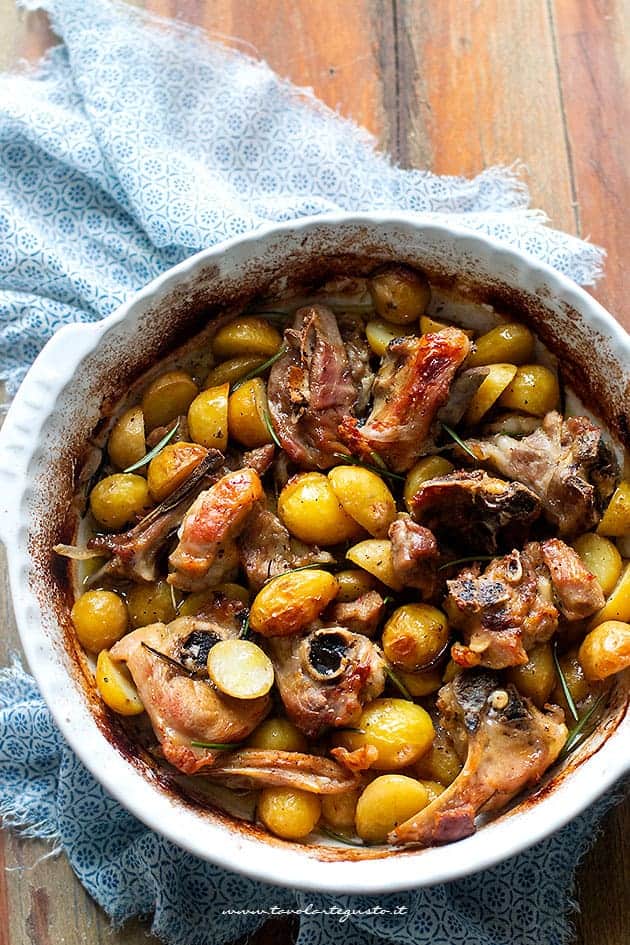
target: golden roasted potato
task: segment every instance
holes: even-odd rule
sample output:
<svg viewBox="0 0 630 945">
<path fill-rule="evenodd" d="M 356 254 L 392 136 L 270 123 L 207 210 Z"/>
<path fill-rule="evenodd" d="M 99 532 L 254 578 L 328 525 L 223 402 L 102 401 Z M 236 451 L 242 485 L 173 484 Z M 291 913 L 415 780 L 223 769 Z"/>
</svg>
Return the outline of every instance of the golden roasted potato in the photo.
<svg viewBox="0 0 630 945">
<path fill-rule="evenodd" d="M 222 360 L 246 356 L 254 356 L 266 359 L 275 354 L 281 346 L 282 338 L 278 331 L 264 318 L 253 316 L 240 316 L 219 328 L 212 341 L 212 350 L 215 358 Z"/>
<path fill-rule="evenodd" d="M 423 708 L 405 699 L 393 698 L 378 698 L 365 707 L 361 715 L 357 732 L 347 730 L 338 732 L 335 736 L 335 741 L 351 751 L 369 745 L 377 749 L 378 755 L 372 767 L 379 770 L 394 770 L 406 767 L 416 761 L 430 748 L 434 735 L 433 724 L 429 715 Z"/>
<path fill-rule="evenodd" d="M 292 477 L 282 490 L 278 499 L 278 513 L 284 524 L 293 535 L 306 543 L 324 546 L 337 544 L 360 537 L 363 532 L 358 523 L 345 512 L 335 493 L 327 476 L 318 472 L 304 472 Z"/>
<path fill-rule="evenodd" d="M 357 835 L 367 842 L 379 843 L 385 842 L 389 833 L 396 827 L 426 807 L 429 802 L 429 793 L 423 783 L 405 775 L 397 774 L 387 774 L 378 777 L 369 783 L 359 798 L 356 808 L 355 824 Z"/>
<path fill-rule="evenodd" d="M 127 593 L 127 606 L 131 628 L 135 629 L 158 622 L 166 624 L 173 620 L 176 615 L 173 598 L 175 592 L 167 582 L 162 580 L 153 583 L 145 584 L 134 584 Z"/>
<path fill-rule="evenodd" d="M 354 789 L 341 794 L 324 795 L 321 799 L 322 809 L 322 818 L 333 830 L 350 831 L 354 829 L 357 803 L 360 795 L 360 789 Z"/>
<path fill-rule="evenodd" d="M 508 668 L 506 675 L 507 680 L 515 685 L 522 694 L 531 699 L 538 708 L 542 708 L 549 700 L 556 681 L 556 673 L 551 644 L 545 643 L 532 648 L 528 654 L 529 658 L 527 664 Z"/>
<path fill-rule="evenodd" d="M 449 737 L 442 731 L 438 729 L 430 749 L 413 765 L 414 769 L 418 777 L 426 783 L 426 779 L 448 786 L 453 782 L 460 772 L 463 765 L 457 754 Z"/>
<path fill-rule="evenodd" d="M 437 320 L 423 314 L 420 318 L 420 330 L 421 334 L 435 333 L 453 326 L 445 322 Z M 475 331 L 456 325 L 466 335 L 470 338 L 473 338 Z"/>
<path fill-rule="evenodd" d="M 600 624 L 585 637 L 578 651 L 578 659 L 588 680 L 602 680 L 610 676 L 630 667 L 630 623 L 614 620 L 610 620 Z"/>
<path fill-rule="evenodd" d="M 364 570 L 356 569 L 347 569 L 335 573 L 339 588 L 337 599 L 340 602 L 350 602 L 367 593 L 376 587 L 376 580 Z"/>
<path fill-rule="evenodd" d="M 393 568 L 392 547 L 391 541 L 384 539 L 370 539 L 359 542 L 346 552 L 346 557 L 354 564 L 363 569 L 394 590 L 401 590 L 402 584 Z"/>
<path fill-rule="evenodd" d="M 196 396 L 189 407 L 187 416 L 189 430 L 192 440 L 201 445 L 208 448 L 214 448 L 222 451 L 226 450 L 228 439 L 228 407 L 229 385 L 226 383 L 220 386 L 206 389 Z"/>
<path fill-rule="evenodd" d="M 208 676 L 219 691 L 233 698 L 246 700 L 259 698 L 269 693 L 274 681 L 274 668 L 267 654 L 255 643 L 247 639 L 232 638 L 218 641 L 209 651 L 207 659 Z"/>
<path fill-rule="evenodd" d="M 568 689 L 575 704 L 578 705 L 586 699 L 591 693 L 591 684 L 586 678 L 582 665 L 578 657 L 578 647 L 574 646 L 559 657 L 559 663 Z M 562 707 L 565 713 L 565 717 L 570 727 L 572 718 L 560 681 L 556 673 L 556 679 L 550 701 Z"/>
<path fill-rule="evenodd" d="M 71 618 L 78 640 L 84 648 L 95 653 L 110 647 L 126 633 L 128 628 L 128 611 L 124 602 L 114 591 L 102 590 L 90 590 L 81 595 L 75 602 L 71 611 Z"/>
<path fill-rule="evenodd" d="M 321 804 L 320 799 L 317 795 L 295 788 L 269 787 L 263 789 L 260 795 L 258 803 L 258 816 L 264 825 L 274 834 L 285 839 L 298 840 L 303 838 L 313 831 L 321 816 Z"/>
<path fill-rule="evenodd" d="M 377 314 L 388 322 L 404 325 L 416 320 L 424 313 L 429 302 L 431 294 L 429 283 L 425 275 L 419 271 L 403 265 L 387 265 L 371 277 L 368 284 L 369 291 Z"/>
<path fill-rule="evenodd" d="M 149 492 L 146 479 L 141 476 L 131 473 L 117 473 L 106 477 L 98 482 L 91 491 L 89 501 L 92 514 L 99 523 L 108 529 L 119 530 L 133 522 L 150 504 Z"/>
<path fill-rule="evenodd" d="M 214 589 L 215 593 L 221 594 L 228 598 L 239 601 L 248 607 L 249 603 L 250 595 L 246 587 L 237 583 L 231 582 L 226 582 L 216 586 Z"/>
<path fill-rule="evenodd" d="M 466 424 L 473 425 L 479 422 L 490 409 L 513 380 L 517 372 L 517 366 L 505 363 L 498 363 L 490 365 L 487 375 L 473 396 L 466 412 L 464 419 Z"/>
<path fill-rule="evenodd" d="M 421 485 L 428 480 L 446 475 L 453 471 L 455 467 L 452 463 L 443 457 L 438 455 L 432 455 L 419 460 L 411 469 L 407 474 L 404 487 L 404 500 L 408 511 L 411 511 L 411 503 L 414 496 L 419 490 Z"/>
<path fill-rule="evenodd" d="M 124 663 L 114 661 L 106 650 L 101 650 L 98 656 L 96 668 L 96 684 L 100 695 L 107 706 L 118 714 L 125 716 L 133 716 L 143 712 L 144 708 L 132 679 Z"/>
<path fill-rule="evenodd" d="M 228 423 L 230 435 L 243 445 L 251 449 L 273 442 L 265 417 L 269 414 L 265 382 L 259 377 L 244 382 L 230 394 L 228 402 Z"/>
<path fill-rule="evenodd" d="M 611 620 L 630 622 L 630 562 L 627 562 L 615 586 L 609 595 L 604 606 L 592 619 L 589 626 L 593 628 L 606 621 Z"/>
<path fill-rule="evenodd" d="M 312 623 L 332 600 L 337 596 L 338 585 L 334 575 L 320 569 L 314 568 L 297 571 L 291 571 L 274 578 L 261 588 L 253 602 L 250 612 L 250 625 L 252 629 L 267 637 L 288 635 L 297 632 Z"/>
<path fill-rule="evenodd" d="M 516 323 L 506 323 L 496 327 L 477 339 L 474 350 L 467 359 L 467 367 L 478 367 L 500 362 L 519 365 L 524 364 L 530 360 L 534 351 L 534 338 L 532 332 L 522 324 Z"/>
<path fill-rule="evenodd" d="M 519 367 L 514 378 L 497 400 L 497 404 L 503 408 L 537 416 L 541 416 L 558 407 L 560 396 L 559 386 L 557 376 L 549 368 L 535 364 L 529 364 Z"/>
<path fill-rule="evenodd" d="M 585 566 L 596 578 L 606 596 L 610 594 L 616 585 L 622 570 L 622 561 L 620 553 L 611 540 L 594 533 L 586 533 L 579 537 L 573 545 Z"/>
<path fill-rule="evenodd" d="M 336 496 L 344 511 L 369 533 L 375 537 L 386 537 L 389 527 L 396 516 L 396 503 L 390 490 L 381 477 L 371 470 L 351 465 L 341 465 L 329 470 L 328 479 Z"/>
<path fill-rule="evenodd" d="M 241 380 L 246 375 L 255 370 L 263 364 L 266 358 L 254 355 L 240 355 L 218 364 L 211 368 L 203 384 L 203 389 L 220 386 L 225 383 L 232 385 Z"/>
<path fill-rule="evenodd" d="M 400 671 L 399 674 L 402 682 L 410 694 L 415 698 L 426 696 L 438 691 L 443 684 L 442 673 L 440 669 L 430 669 L 420 672 L 410 672 Z"/>
<path fill-rule="evenodd" d="M 382 636 L 382 645 L 387 659 L 397 667 L 410 673 L 420 670 L 438 658 L 445 650 L 449 637 L 449 631 L 447 619 L 443 612 L 428 604 L 420 603 L 404 604 L 395 610 L 385 625 Z"/>
<path fill-rule="evenodd" d="M 141 406 L 135 406 L 124 412 L 115 424 L 109 437 L 107 448 L 110 459 L 114 466 L 123 470 L 141 460 L 146 452 L 144 415 Z"/>
<path fill-rule="evenodd" d="M 142 404 L 146 430 L 150 431 L 159 426 L 164 426 L 177 417 L 186 413 L 189 406 L 198 393 L 198 388 L 188 373 L 180 370 L 173 370 L 165 373 L 156 378 L 149 386 L 143 395 Z"/>
<path fill-rule="evenodd" d="M 616 489 L 601 520 L 597 529 L 598 534 L 614 537 L 621 537 L 630 534 L 630 481 L 624 479 Z"/>
<path fill-rule="evenodd" d="M 391 341 L 409 333 L 409 330 L 402 327 L 395 326 L 387 322 L 380 320 L 370 320 L 366 326 L 366 337 L 372 351 L 380 357 L 384 356 Z"/>
<path fill-rule="evenodd" d="M 248 740 L 247 746 L 265 750 L 272 750 L 298 752 L 308 752 L 308 743 L 306 737 L 296 726 L 287 719 L 281 718 L 266 718 L 255 730 Z"/>
<path fill-rule="evenodd" d="M 150 462 L 147 475 L 148 488 L 151 496 L 156 502 L 160 502 L 177 489 L 188 477 L 199 464 L 207 454 L 206 448 L 196 443 L 178 442 L 167 444 Z"/>
</svg>

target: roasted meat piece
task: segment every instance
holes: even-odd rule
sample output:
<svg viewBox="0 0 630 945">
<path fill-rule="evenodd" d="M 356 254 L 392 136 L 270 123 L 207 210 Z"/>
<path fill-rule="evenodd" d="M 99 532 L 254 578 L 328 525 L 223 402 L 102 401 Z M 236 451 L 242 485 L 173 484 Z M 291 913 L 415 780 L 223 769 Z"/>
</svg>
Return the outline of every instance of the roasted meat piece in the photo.
<svg viewBox="0 0 630 945">
<path fill-rule="evenodd" d="M 423 483 L 411 502 L 414 519 L 432 531 L 442 545 L 459 549 L 464 554 L 490 554 L 522 545 L 527 540 L 532 526 L 541 514 L 540 503 L 532 491 L 518 482 L 507 482 L 479 470 L 469 472 L 460 470 Z"/>
<path fill-rule="evenodd" d="M 437 540 L 430 530 L 414 522 L 408 514 L 402 512 L 391 525 L 388 534 L 392 544 L 392 563 L 396 575 L 404 586 L 418 589 L 423 600 L 428 600 L 434 596 L 439 586 L 438 568 L 440 556 Z"/>
<path fill-rule="evenodd" d="M 524 788 L 536 784 L 558 755 L 566 741 L 567 729 L 562 720 L 562 710 L 556 707 L 542 713 L 513 686 L 502 687 L 496 675 L 486 670 L 470 670 L 460 674 L 440 690 L 437 704 L 446 730 L 460 729 L 467 742 L 467 755 L 464 767 L 452 784 L 429 805 L 390 833 L 388 841 L 395 844 L 417 844 L 423 846 L 446 843 L 466 837 L 475 832 L 475 817 L 480 813 L 502 808 Z"/>
<path fill-rule="evenodd" d="M 211 780 L 219 781 L 233 788 L 250 790 L 268 786 L 295 788 L 322 795 L 342 793 L 356 787 L 357 779 L 348 770 L 329 758 L 295 752 L 245 748 L 223 756 L 206 774 Z"/>
<path fill-rule="evenodd" d="M 421 453 L 439 409 L 447 401 L 451 384 L 457 371 L 470 351 L 470 341 L 460 329 L 448 328 L 436 333 L 430 333 L 420 338 L 411 336 L 394 339 L 389 345 L 373 387 L 374 402 L 372 411 L 364 425 L 360 426 L 356 418 L 348 416 L 340 421 L 339 434 L 352 452 L 370 462 L 377 453 L 394 471 L 403 472 L 409 469 Z"/>
<path fill-rule="evenodd" d="M 266 641 L 267 650 L 274 665 L 277 686 L 288 716 L 308 737 L 316 737 L 329 727 L 338 727 L 355 723 L 360 715 L 363 705 L 378 697 L 384 688 L 385 680 L 383 659 L 379 649 L 364 635 L 353 633 L 342 627 L 325 627 L 303 636 L 276 637 Z"/>
<path fill-rule="evenodd" d="M 300 308 L 296 313 L 293 327 L 285 331 L 286 354 L 275 363 L 270 373 L 268 385 L 269 408 L 274 427 L 284 449 L 292 461 L 304 467 L 326 469 L 335 463 L 335 453 L 347 452 L 338 439 L 338 426 L 344 418 L 349 418 L 358 395 L 348 357 L 334 313 L 321 304 Z"/>
<path fill-rule="evenodd" d="M 224 695 L 214 688 L 206 676 L 196 677 L 205 670 L 189 670 L 184 660 L 193 660 L 197 666 L 204 661 L 197 650 L 207 648 L 232 631 L 214 620 L 199 620 L 195 618 L 178 618 L 167 625 L 158 623 L 141 628 L 126 635 L 111 650 L 112 658 L 126 662 L 167 761 L 185 773 L 192 774 L 213 764 L 224 751 L 194 746 L 193 741 L 223 744 L 238 743 L 248 736 L 267 714 L 271 705 L 269 696 L 248 700 L 241 700 Z M 182 663 L 180 669 L 152 651 Z"/>
<path fill-rule="evenodd" d="M 367 409 L 374 379 L 374 373 L 371 367 L 371 350 L 367 341 L 363 319 L 358 315 L 350 313 L 342 313 L 337 316 L 338 324 L 349 362 L 352 379 L 356 393 L 356 399 L 354 405 L 354 413 L 360 417 Z"/>
<path fill-rule="evenodd" d="M 560 537 L 571 538 L 594 527 L 601 517 L 601 513 L 614 489 L 618 475 L 617 465 L 611 450 L 604 439 L 602 430 L 585 417 L 571 417 L 565 420 L 554 410 L 545 416 L 541 427 L 520 440 L 502 433 L 486 439 L 467 440 L 467 445 L 481 461 L 486 462 L 500 473 L 527 486 L 540 500 L 545 516 L 558 530 Z"/>
<path fill-rule="evenodd" d="M 168 579 L 169 583 L 183 590 L 196 591 L 210 586 L 222 578 L 211 568 L 215 562 L 223 569 L 219 572 L 224 576 L 223 559 L 227 558 L 229 565 L 231 557 L 235 557 L 238 564 L 238 552 L 233 542 L 244 526 L 247 517 L 255 505 L 263 496 L 263 488 L 256 470 L 245 468 L 226 474 L 207 490 L 201 493 L 186 513 L 179 533 L 180 539 L 175 551 L 170 555 L 169 564 L 173 570 Z"/>
<path fill-rule="evenodd" d="M 362 634 L 371 638 L 375 633 L 381 620 L 384 610 L 384 601 L 381 595 L 376 591 L 372 590 L 363 594 L 353 601 L 345 602 L 335 602 L 327 609 L 326 614 L 328 622 L 345 628 L 354 633 Z"/>
<path fill-rule="evenodd" d="M 508 555 L 492 560 L 482 575 L 478 565 L 462 570 L 456 579 L 447 581 L 448 595 L 445 606 L 453 627 L 463 633 L 465 644 L 455 643 L 451 651 L 454 661 L 466 667 L 481 665 L 495 669 L 527 663 L 529 649 L 550 639 L 557 629 L 560 612 L 569 620 L 588 616 L 603 606 L 603 596 L 595 578 L 585 568 L 576 552 L 558 539 L 541 543 L 531 542 L 522 551 L 514 550 Z"/>
</svg>

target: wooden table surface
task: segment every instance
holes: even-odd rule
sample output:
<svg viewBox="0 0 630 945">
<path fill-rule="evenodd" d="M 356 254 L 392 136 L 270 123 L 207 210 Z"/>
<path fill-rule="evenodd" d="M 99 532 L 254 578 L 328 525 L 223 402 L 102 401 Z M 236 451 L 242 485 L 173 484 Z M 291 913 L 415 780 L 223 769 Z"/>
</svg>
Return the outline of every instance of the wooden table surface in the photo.
<svg viewBox="0 0 630 945">
<path fill-rule="evenodd" d="M 628 258 L 630 191 L 630 0 L 178 0 L 147 0 L 143 5 L 156 12 L 203 26 L 209 33 L 241 39 L 283 76 L 311 88 L 330 106 L 368 128 L 398 163 L 448 174 L 473 174 L 492 164 L 522 160 L 527 166 L 533 204 L 545 210 L 556 227 L 588 237 L 608 249 L 606 275 L 593 294 L 630 329 Z M 113 933 L 105 916 L 87 896 L 62 856 L 33 866 L 48 846 L 0 832 L 0 945 L 139 945 L 147 942 L 146 925 L 136 921 Z M 625 838 L 630 835 L 630 803 L 608 814 L 601 835 L 579 869 L 576 896 L 581 907 L 571 945 L 628 945 L 630 938 L 630 853 Z M 0 70 L 23 58 L 36 60 L 52 39 L 44 14 L 16 12 L 13 0 L 0 0 Z M 0 664 L 18 644 L 5 578 L 0 593 L 2 625 L 6 630 L 0 643 Z M 296 924 L 273 922 L 250 940 L 251 945 L 294 941 Z"/>
</svg>

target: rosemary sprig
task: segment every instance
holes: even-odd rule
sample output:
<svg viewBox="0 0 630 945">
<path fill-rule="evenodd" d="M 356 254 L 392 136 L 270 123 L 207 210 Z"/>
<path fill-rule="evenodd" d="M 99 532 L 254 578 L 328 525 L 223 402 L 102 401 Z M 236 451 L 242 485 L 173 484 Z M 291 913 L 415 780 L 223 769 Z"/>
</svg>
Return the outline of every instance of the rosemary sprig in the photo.
<svg viewBox="0 0 630 945">
<path fill-rule="evenodd" d="M 413 701 L 413 697 L 398 675 L 387 662 L 384 665 L 386 675 L 403 696 L 403 697 L 409 701 Z"/>
<path fill-rule="evenodd" d="M 280 449 L 282 449 L 282 445 L 277 435 L 273 426 L 269 413 L 266 409 L 263 414 L 264 422 L 269 434 L 276 446 Z"/>
<path fill-rule="evenodd" d="M 456 444 L 460 446 L 467 454 L 475 460 L 479 462 L 479 458 L 476 455 L 465 443 L 453 429 L 446 424 L 442 423 L 442 428 L 449 434 Z"/>
<path fill-rule="evenodd" d="M 557 641 L 555 641 L 553 648 L 553 657 L 556 670 L 566 702 L 572 715 L 577 723 L 579 720 L 579 716 L 575 704 L 559 661 L 557 650 Z"/>
<path fill-rule="evenodd" d="M 570 731 L 566 741 L 556 761 L 561 761 L 569 755 L 573 749 L 579 746 L 575 742 L 582 739 L 580 737 L 583 733 L 585 728 L 602 704 L 606 697 L 606 693 L 602 693 L 591 707 Z"/>
<path fill-rule="evenodd" d="M 447 562 L 439 566 L 437 570 L 440 571 L 459 564 L 464 563 L 480 561 L 489 561 L 493 560 L 493 556 L 489 555 L 477 555 L 473 556 L 468 556 L 455 559 Z"/>
<path fill-rule="evenodd" d="M 135 463 L 125 469 L 123 473 L 128 473 L 140 468 L 149 463 L 154 457 L 158 455 L 174 436 L 179 427 L 179 418 L 174 426 L 156 445 L 152 450 Z"/>
<path fill-rule="evenodd" d="M 258 366 L 246 374 L 231 386 L 233 391 L 239 388 L 244 383 L 262 374 L 284 355 L 288 350 L 286 345 L 282 345 L 275 354 Z"/>
<path fill-rule="evenodd" d="M 191 740 L 190 744 L 194 747 L 204 748 L 216 750 L 233 750 L 242 746 L 244 743 L 243 741 L 231 743 L 221 743 L 207 742 L 195 740 Z"/>
<path fill-rule="evenodd" d="M 345 844 L 357 847 L 365 847 L 371 845 L 336 832 L 327 827 L 322 825 L 318 829 L 324 834 L 332 839 L 336 840 Z"/>
<path fill-rule="evenodd" d="M 345 464 L 353 465 L 367 469 L 380 475 L 386 478 L 404 482 L 406 477 L 397 473 L 390 471 L 385 465 L 381 466 L 366 463 L 349 454 L 333 453 L 334 458 L 339 460 Z"/>
<path fill-rule="evenodd" d="M 248 612 L 242 625 L 240 633 L 240 639 L 249 639 L 250 635 L 250 616 L 249 612 Z"/>
<path fill-rule="evenodd" d="M 151 653 L 171 666 L 191 677 L 196 677 L 196 672 L 190 670 L 183 664 L 167 655 L 155 649 L 143 641 L 142 646 Z"/>
</svg>

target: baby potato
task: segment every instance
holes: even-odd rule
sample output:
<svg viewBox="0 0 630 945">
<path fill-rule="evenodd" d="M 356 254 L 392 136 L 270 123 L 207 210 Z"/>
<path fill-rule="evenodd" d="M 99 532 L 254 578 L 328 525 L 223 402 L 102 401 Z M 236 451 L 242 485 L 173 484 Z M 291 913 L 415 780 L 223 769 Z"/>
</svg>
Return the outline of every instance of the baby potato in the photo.
<svg viewBox="0 0 630 945">
<path fill-rule="evenodd" d="M 435 333 L 444 330 L 445 328 L 452 327 L 447 323 L 436 320 L 423 314 L 420 318 L 420 328 L 421 334 Z M 470 338 L 474 337 L 474 331 L 459 326 L 455 326 L 462 329 L 462 332 Z"/>
<path fill-rule="evenodd" d="M 372 276 L 367 284 L 377 314 L 388 322 L 404 325 L 416 320 L 424 313 L 429 302 L 431 293 L 428 280 L 422 272 L 403 265 L 388 265 Z"/>
<path fill-rule="evenodd" d="M 262 587 L 255 598 L 250 611 L 250 625 L 252 629 L 267 637 L 289 635 L 297 632 L 312 623 L 336 596 L 338 588 L 337 581 L 333 575 L 320 569 L 313 568 L 279 575 Z"/>
<path fill-rule="evenodd" d="M 126 633 L 128 628 L 128 612 L 124 602 L 115 592 L 104 590 L 90 590 L 81 595 L 75 602 L 71 611 L 71 619 L 77 636 L 82 646 L 89 651 L 97 653 L 110 647 Z"/>
<path fill-rule="evenodd" d="M 551 645 L 548 643 L 544 643 L 531 649 L 528 654 L 529 658 L 527 664 L 509 668 L 506 672 L 506 679 L 517 687 L 520 693 L 531 699 L 538 708 L 542 708 L 548 702 L 556 681 L 556 673 Z"/>
<path fill-rule="evenodd" d="M 273 441 L 265 420 L 268 410 L 266 387 L 265 383 L 259 376 L 243 383 L 229 395 L 228 405 L 228 425 L 230 433 L 239 443 L 251 449 L 262 446 Z"/>
<path fill-rule="evenodd" d="M 191 403 L 198 393 L 198 389 L 189 374 L 180 370 L 174 370 L 165 373 L 156 378 L 149 386 L 143 395 L 142 404 L 146 429 L 150 431 L 159 426 L 164 426 L 177 417 L 186 413 Z"/>
<path fill-rule="evenodd" d="M 430 605 L 421 603 L 417 604 L 405 604 L 396 609 L 385 625 L 382 636 L 382 645 L 387 659 L 397 667 L 411 673 L 420 669 L 433 661 L 444 651 L 449 639 L 449 631 L 446 616 L 438 609 Z"/>
<path fill-rule="evenodd" d="M 167 444 L 150 462 L 147 477 L 149 491 L 154 501 L 160 502 L 177 489 L 188 477 L 199 464 L 207 454 L 206 448 L 196 443 L 179 442 Z"/>
<path fill-rule="evenodd" d="M 534 351 L 534 338 L 532 332 L 522 324 L 516 323 L 507 323 L 495 327 L 477 339 L 474 350 L 467 359 L 467 367 L 476 367 L 488 365 L 498 362 L 504 362 L 519 365 L 524 364 L 530 360 Z"/>
<path fill-rule="evenodd" d="M 222 595 L 233 600 L 238 600 L 247 607 L 249 603 L 249 591 L 241 585 L 230 582 L 226 582 L 207 590 L 190 593 L 180 605 L 178 612 L 180 616 L 195 616 L 206 611 L 213 606 L 218 595 Z"/>
<path fill-rule="evenodd" d="M 463 671 L 463 667 L 457 663 L 453 659 L 449 659 L 444 668 L 442 678 L 445 684 L 453 680 L 459 673 Z"/>
<path fill-rule="evenodd" d="M 98 482 L 91 491 L 89 501 L 92 514 L 99 523 L 109 529 L 118 530 L 131 523 L 147 508 L 150 503 L 147 481 L 141 476 L 131 473 L 118 473 L 106 477 Z"/>
<path fill-rule="evenodd" d="M 517 367 L 511 364 L 503 363 L 497 363 L 490 366 L 487 375 L 473 396 L 464 417 L 465 423 L 473 425 L 479 422 L 484 415 L 488 412 L 504 391 L 513 380 L 517 372 Z"/>
<path fill-rule="evenodd" d="M 359 798 L 356 809 L 355 825 L 358 836 L 368 842 L 380 843 L 385 842 L 390 831 L 426 807 L 429 802 L 429 794 L 424 784 L 417 780 L 401 774 L 386 774 L 378 777 L 367 786 Z"/>
<path fill-rule="evenodd" d="M 246 375 L 255 370 L 263 364 L 266 359 L 263 357 L 252 355 L 241 355 L 222 362 L 214 366 L 209 372 L 203 384 L 203 388 L 216 387 L 226 383 L 231 385 L 242 379 Z"/>
<path fill-rule="evenodd" d="M 434 736 L 433 724 L 429 715 L 423 708 L 405 699 L 393 698 L 378 698 L 364 708 L 358 724 L 359 732 L 343 731 L 336 736 L 337 742 L 352 751 L 367 745 L 377 748 L 378 756 L 372 766 L 380 770 L 394 770 L 405 767 L 414 762 L 429 750 Z"/>
<path fill-rule="evenodd" d="M 268 787 L 261 791 L 257 808 L 258 816 L 267 829 L 274 834 L 287 840 L 299 840 L 308 835 L 315 827 L 321 816 L 321 801 L 317 795 L 296 788 Z"/>
<path fill-rule="evenodd" d="M 175 608 L 173 604 L 173 592 L 171 586 L 165 581 L 160 580 L 154 583 L 146 584 L 134 584 L 127 593 L 127 606 L 131 628 L 135 629 L 158 622 L 166 624 L 173 620 L 176 615 Z"/>
<path fill-rule="evenodd" d="M 559 657 L 559 663 L 569 691 L 575 704 L 578 705 L 586 699 L 591 693 L 591 686 L 585 675 L 582 665 L 578 657 L 578 647 L 573 647 Z M 556 678 L 550 701 L 562 707 L 569 725 L 572 716 L 568 707 L 559 678 Z"/>
<path fill-rule="evenodd" d="M 271 661 L 265 652 L 251 640 L 234 638 L 219 641 L 210 649 L 207 660 L 208 677 L 221 692 L 234 698 L 245 700 L 260 698 L 268 693 L 274 683 L 274 670 Z"/>
<path fill-rule="evenodd" d="M 374 578 L 365 571 L 356 569 L 347 569 L 335 573 L 339 588 L 337 598 L 338 602 L 351 602 L 372 590 L 376 587 L 376 582 Z"/>
<path fill-rule="evenodd" d="M 630 624 L 622 621 L 610 620 L 599 625 L 585 637 L 578 651 L 578 659 L 588 680 L 601 680 L 630 667 Z"/>
<path fill-rule="evenodd" d="M 401 590 L 402 584 L 393 568 L 392 547 L 391 541 L 384 539 L 368 539 L 355 545 L 346 552 L 346 557 L 354 564 L 362 568 L 392 589 Z"/>
<path fill-rule="evenodd" d="M 592 619 L 590 623 L 591 629 L 604 622 L 609 620 L 613 620 L 625 622 L 630 622 L 630 561 L 625 566 L 617 583 L 608 597 L 604 606 Z"/>
<path fill-rule="evenodd" d="M 272 750 L 296 752 L 305 752 L 309 749 L 307 739 L 301 731 L 287 719 L 281 718 L 266 718 L 256 729 L 247 741 L 248 747 L 252 747 L 265 750 Z"/>
<path fill-rule="evenodd" d="M 329 480 L 324 474 L 317 472 L 305 472 L 292 477 L 282 490 L 278 498 L 278 514 L 287 528 L 295 537 L 308 544 L 315 544 L 320 546 L 333 545 L 357 538 L 363 533 L 358 523 L 345 512 L 334 491 Z"/>
<path fill-rule="evenodd" d="M 374 537 L 386 537 L 388 530 L 396 515 L 396 504 L 392 494 L 382 478 L 370 470 L 350 465 L 341 465 L 329 470 L 328 479 L 336 496 L 345 512 Z"/>
<path fill-rule="evenodd" d="M 356 809 L 360 794 L 360 789 L 346 791 L 342 794 L 322 795 L 321 802 L 323 819 L 333 830 L 350 831 L 354 830 Z"/>
<path fill-rule="evenodd" d="M 594 533 L 586 533 L 578 538 L 573 545 L 585 566 L 596 578 L 606 596 L 610 594 L 616 585 L 622 570 L 622 561 L 620 553 L 614 544 L 606 538 Z"/>
<path fill-rule="evenodd" d="M 233 582 L 226 582 L 216 586 L 214 589 L 215 593 L 221 594 L 230 599 L 240 601 L 243 605 L 248 606 L 250 597 L 249 592 L 244 586 Z"/>
<path fill-rule="evenodd" d="M 415 698 L 427 696 L 437 691 L 443 684 L 441 671 L 438 669 L 430 669 L 422 672 L 412 672 L 412 673 L 401 671 L 400 674 L 401 680 L 410 694 Z"/>
<path fill-rule="evenodd" d="M 109 437 L 107 448 L 110 459 L 114 466 L 122 470 L 137 463 L 146 454 L 144 413 L 139 405 L 126 410 L 115 424 Z"/>
<path fill-rule="evenodd" d="M 373 352 L 380 357 L 384 356 L 391 341 L 408 333 L 408 329 L 396 326 L 381 320 L 370 320 L 366 326 L 366 334 L 367 340 Z"/>
<path fill-rule="evenodd" d="M 447 786 L 453 782 L 460 772 L 463 766 L 449 738 L 438 728 L 431 748 L 413 765 L 417 776 L 426 783 L 426 779 Z"/>
<path fill-rule="evenodd" d="M 222 451 L 226 450 L 228 439 L 228 406 L 229 384 L 226 383 L 217 387 L 208 388 L 197 395 L 190 405 L 187 416 L 189 429 L 192 440 L 201 445 L 208 448 L 214 448 Z"/>
<path fill-rule="evenodd" d="M 514 378 L 498 399 L 498 405 L 507 409 L 538 416 L 542 416 L 558 406 L 560 398 L 560 391 L 557 377 L 549 368 L 535 364 L 528 364 L 518 368 Z"/>
<path fill-rule="evenodd" d="M 277 353 L 282 343 L 281 335 L 267 320 L 254 316 L 242 316 L 231 321 L 219 328 L 212 341 L 212 351 L 215 358 L 222 360 L 245 356 L 256 356 L 266 359 Z"/>
<path fill-rule="evenodd" d="M 440 782 L 431 780 L 423 780 L 419 782 L 426 788 L 428 799 L 428 803 L 431 803 L 444 792 L 445 788 Z"/>
<path fill-rule="evenodd" d="M 621 537 L 630 534 L 630 481 L 624 480 L 616 488 L 597 529 L 598 534 L 614 537 Z"/>
<path fill-rule="evenodd" d="M 414 496 L 419 490 L 421 485 L 428 480 L 446 475 L 453 471 L 455 467 L 451 462 L 439 455 L 434 455 L 422 458 L 415 464 L 407 474 L 404 486 L 404 500 L 408 511 L 411 511 L 411 503 Z"/>
<path fill-rule="evenodd" d="M 96 684 L 100 695 L 107 706 L 118 714 L 125 716 L 133 716 L 143 712 L 144 708 L 132 679 L 125 665 L 112 659 L 108 651 L 104 649 L 98 654 L 96 669 Z"/>
</svg>

